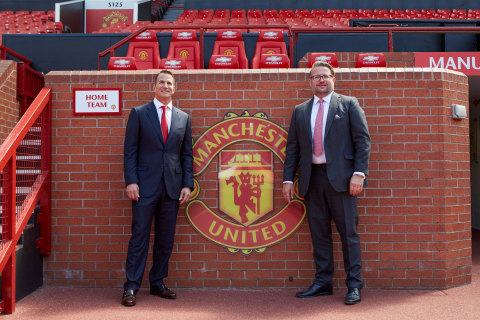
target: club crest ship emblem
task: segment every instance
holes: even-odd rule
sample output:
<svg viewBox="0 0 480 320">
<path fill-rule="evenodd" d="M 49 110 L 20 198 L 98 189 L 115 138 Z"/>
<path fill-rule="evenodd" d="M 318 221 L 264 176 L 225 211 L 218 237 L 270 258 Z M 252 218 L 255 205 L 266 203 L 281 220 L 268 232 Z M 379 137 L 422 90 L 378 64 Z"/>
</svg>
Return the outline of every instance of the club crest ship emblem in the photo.
<svg viewBox="0 0 480 320">
<path fill-rule="evenodd" d="M 247 110 L 240 115 L 230 111 L 226 113 L 223 120 L 202 133 L 193 146 L 195 188 L 190 201 L 186 208 L 187 219 L 194 228 L 207 239 L 226 248 L 229 252 L 249 255 L 253 252 L 262 253 L 270 246 L 277 244 L 293 233 L 301 223 L 305 215 L 305 207 L 298 194 L 298 189 L 296 184 L 296 199 L 288 203 L 278 202 L 276 212 L 275 197 L 281 198 L 281 181 L 276 181 L 279 185 L 275 188 L 275 161 L 283 163 L 285 159 L 287 132 L 280 126 L 268 120 L 268 116 L 263 112 L 258 112 L 251 116 Z M 218 179 L 214 188 L 218 193 L 218 201 L 204 200 L 207 191 L 202 191 L 203 183 L 212 188 L 212 169 L 216 170 Z M 252 142 L 265 148 L 250 148 Z M 212 162 L 215 162 L 211 169 L 207 170 Z M 241 148 L 233 148 L 236 144 Z"/>
<path fill-rule="evenodd" d="M 220 163 L 219 180 L 220 192 L 219 199 L 220 207 L 219 209 L 230 217 L 244 226 L 248 226 L 261 218 L 273 209 L 273 156 L 270 151 L 260 150 L 243 151 L 225 150 L 220 153 Z"/>
</svg>

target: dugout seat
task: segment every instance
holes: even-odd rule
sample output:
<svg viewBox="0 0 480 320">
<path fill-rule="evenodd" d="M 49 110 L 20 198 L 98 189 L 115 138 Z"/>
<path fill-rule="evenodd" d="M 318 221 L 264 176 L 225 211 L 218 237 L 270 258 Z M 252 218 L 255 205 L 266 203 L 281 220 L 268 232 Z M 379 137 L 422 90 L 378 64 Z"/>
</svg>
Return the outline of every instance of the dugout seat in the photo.
<svg viewBox="0 0 480 320">
<path fill-rule="evenodd" d="M 385 58 L 383 53 L 361 53 L 357 55 L 356 66 L 356 68 L 369 67 L 386 67 L 386 63 Z"/>
<path fill-rule="evenodd" d="M 227 30 L 220 30 L 217 34 L 217 38 L 215 42 L 212 55 L 231 56 L 236 56 L 237 58 L 238 68 L 243 69 L 248 69 L 248 60 L 246 56 L 245 46 L 242 35 L 241 30 L 237 29 L 231 29 Z"/>
<path fill-rule="evenodd" d="M 335 53 L 326 53 L 312 52 L 309 57 L 308 69 L 309 68 L 311 68 L 314 62 L 317 61 L 323 61 L 329 63 L 332 67 L 337 68 L 338 68 L 338 61 Z"/>
<path fill-rule="evenodd" d="M 238 56 L 234 55 L 212 55 L 210 60 L 209 63 L 209 69 L 238 69 L 239 65 Z"/>
<path fill-rule="evenodd" d="M 254 56 L 252 60 L 252 69 L 260 69 L 260 62 L 262 58 L 262 55 L 269 54 L 284 55 L 284 58 L 281 59 L 284 63 L 285 59 L 289 59 L 287 50 L 281 30 L 273 29 L 267 30 L 261 30 L 257 41 Z"/>
<path fill-rule="evenodd" d="M 138 70 L 154 69 L 158 69 L 160 61 L 159 44 L 155 32 L 147 30 L 134 38 L 130 41 L 127 53 L 127 57 L 134 57 L 135 59 Z"/>
<path fill-rule="evenodd" d="M 290 66 L 290 61 L 287 55 L 285 54 L 262 54 L 260 59 L 259 66 L 260 69 L 273 68 L 289 68 Z"/>
<path fill-rule="evenodd" d="M 160 69 L 174 69 L 178 70 L 181 69 L 187 69 L 186 61 L 182 59 L 178 58 L 165 58 L 160 61 Z"/>
<path fill-rule="evenodd" d="M 195 30 L 174 30 L 172 36 L 167 57 L 168 58 L 172 58 L 183 59 L 186 63 L 187 69 L 200 69 L 200 47 Z"/>
<path fill-rule="evenodd" d="M 136 62 L 134 57 L 110 57 L 108 65 L 108 70 L 137 70 Z"/>
</svg>

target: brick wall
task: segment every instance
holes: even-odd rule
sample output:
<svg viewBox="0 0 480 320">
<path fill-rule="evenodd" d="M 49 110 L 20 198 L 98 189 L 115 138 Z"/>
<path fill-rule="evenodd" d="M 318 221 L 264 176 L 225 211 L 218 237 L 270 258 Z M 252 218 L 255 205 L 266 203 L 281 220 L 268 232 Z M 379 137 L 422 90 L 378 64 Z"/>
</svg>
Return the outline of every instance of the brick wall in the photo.
<svg viewBox="0 0 480 320">
<path fill-rule="evenodd" d="M 17 78 L 17 73 L 16 62 L 7 60 L 0 60 L 0 144 L 2 143 L 19 120 L 19 105 L 16 98 Z"/>
<path fill-rule="evenodd" d="M 452 120 L 449 106 L 454 103 L 468 105 L 468 83 L 465 75 L 453 71 L 405 68 L 390 69 L 337 69 L 337 92 L 358 97 L 366 113 L 372 140 L 369 186 L 359 199 L 360 225 L 365 283 L 366 287 L 397 288 L 444 288 L 471 282 L 470 182 L 468 120 Z M 124 280 L 124 266 L 130 230 L 131 212 L 130 203 L 124 195 L 123 164 L 123 140 L 129 109 L 147 102 L 152 98 L 151 86 L 155 71 L 119 72 L 97 71 L 50 72 L 46 77 L 46 86 L 53 89 L 52 252 L 45 263 L 45 282 L 50 285 L 97 287 L 120 287 Z M 263 254 L 253 253 L 248 256 L 230 253 L 224 248 L 205 239 L 187 222 L 185 210 L 181 208 L 178 216 L 176 242 L 170 264 L 168 283 L 171 287 L 276 288 L 309 286 L 314 276 L 310 235 L 306 221 L 287 239 L 266 249 Z M 307 84 L 306 69 L 281 70 L 238 70 L 233 72 L 220 70 L 177 71 L 178 85 L 174 103 L 193 116 L 192 122 L 194 139 L 222 119 L 226 112 L 265 112 L 271 121 L 287 129 L 293 107 L 312 96 Z M 73 116 L 72 88 L 122 88 L 122 116 Z M 218 209 L 217 160 L 196 178 L 202 187 L 199 196 L 213 211 Z M 335 231 L 334 240 L 336 264 L 335 287 L 345 286 L 339 238 Z M 281 193 L 282 165 L 275 156 L 275 212 L 284 204 Z M 235 143 L 234 149 L 262 148 L 257 143 Z"/>
</svg>

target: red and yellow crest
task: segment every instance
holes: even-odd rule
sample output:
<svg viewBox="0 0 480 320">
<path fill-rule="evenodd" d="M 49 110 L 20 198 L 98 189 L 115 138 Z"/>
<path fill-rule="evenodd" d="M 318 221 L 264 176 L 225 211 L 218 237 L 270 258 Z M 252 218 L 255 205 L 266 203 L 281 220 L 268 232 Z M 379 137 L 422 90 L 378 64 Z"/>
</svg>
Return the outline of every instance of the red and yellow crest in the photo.
<svg viewBox="0 0 480 320">
<path fill-rule="evenodd" d="M 253 252 L 264 253 L 267 247 L 278 243 L 293 233 L 301 223 L 305 215 L 305 206 L 300 199 L 289 202 L 278 211 L 274 213 L 274 155 L 283 163 L 285 159 L 287 133 L 283 128 L 268 120 L 266 113 L 258 112 L 252 116 L 246 111 L 240 116 L 232 112 L 226 114 L 223 121 L 211 127 L 200 136 L 193 146 L 195 189 L 191 196 L 192 200 L 187 206 L 186 211 L 187 219 L 196 230 L 211 241 L 225 247 L 232 253 L 240 252 L 246 256 Z M 201 194 L 201 183 L 197 180 L 218 155 L 218 212 L 214 211 L 198 198 Z M 265 149 L 224 149 L 235 144 L 244 142 L 262 145 Z"/>
<path fill-rule="evenodd" d="M 186 59 L 187 59 L 189 55 L 189 51 L 185 49 L 184 49 L 180 51 L 179 54 L 181 58 Z"/>
<path fill-rule="evenodd" d="M 139 59 L 142 60 L 146 60 L 148 57 L 148 52 L 145 50 L 143 50 L 139 52 L 138 55 Z"/>
<path fill-rule="evenodd" d="M 219 189 L 219 209 L 233 219 L 246 227 L 263 217 L 273 209 L 273 156 L 270 151 L 262 150 L 250 150 L 246 151 L 240 150 L 224 150 L 220 154 Z"/>
<path fill-rule="evenodd" d="M 102 27 L 105 28 L 106 28 L 111 25 L 113 25 L 119 22 L 120 21 L 128 21 L 128 17 L 123 14 L 119 11 L 113 11 L 107 15 L 103 17 Z"/>
<path fill-rule="evenodd" d="M 225 51 L 224 49 L 224 55 L 235 55 L 235 53 L 233 49 L 229 48 L 228 47 Z"/>
</svg>

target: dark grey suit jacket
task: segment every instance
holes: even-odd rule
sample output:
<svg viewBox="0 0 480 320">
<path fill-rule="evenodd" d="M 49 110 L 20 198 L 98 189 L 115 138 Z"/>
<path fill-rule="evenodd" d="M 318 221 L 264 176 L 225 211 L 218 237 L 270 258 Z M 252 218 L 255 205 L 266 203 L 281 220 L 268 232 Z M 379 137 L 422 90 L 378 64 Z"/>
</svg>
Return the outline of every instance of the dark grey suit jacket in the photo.
<svg viewBox="0 0 480 320">
<path fill-rule="evenodd" d="M 153 101 L 145 105 L 133 108 L 130 113 L 127 125 L 124 146 L 124 173 L 126 184 L 138 183 L 140 190 L 140 197 L 150 197 L 158 192 L 162 176 L 164 176 L 167 192 L 170 198 L 179 199 L 181 188 L 186 187 L 194 188 L 193 177 L 192 137 L 190 116 L 177 108 L 173 107 L 172 112 L 171 125 L 166 145 L 164 143 L 157 111 Z"/>
<path fill-rule="evenodd" d="M 349 182 L 354 172 L 362 172 L 368 175 L 368 165 L 370 149 L 370 138 L 365 115 L 356 98 L 333 93 L 330 103 L 325 127 L 324 144 L 324 149 L 327 162 L 327 176 L 333 188 L 339 192 L 349 191 Z M 312 141 L 311 118 L 313 98 L 295 107 L 291 120 L 286 149 L 286 157 L 284 167 L 284 181 L 293 181 L 298 167 L 299 193 L 302 197 L 307 193 L 309 185 L 312 165 Z"/>
</svg>

